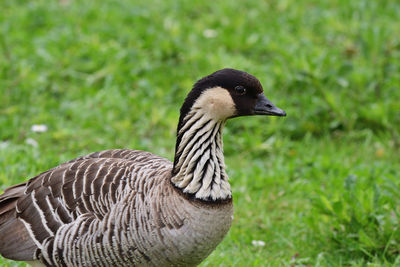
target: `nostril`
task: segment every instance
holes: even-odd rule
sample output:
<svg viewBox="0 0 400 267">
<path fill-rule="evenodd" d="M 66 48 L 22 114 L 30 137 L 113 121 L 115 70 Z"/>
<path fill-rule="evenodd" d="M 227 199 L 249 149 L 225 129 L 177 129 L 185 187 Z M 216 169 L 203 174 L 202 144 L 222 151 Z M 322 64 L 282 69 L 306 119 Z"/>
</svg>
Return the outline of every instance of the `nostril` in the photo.
<svg viewBox="0 0 400 267">
<path fill-rule="evenodd" d="M 268 108 L 272 108 L 272 105 L 270 104 L 266 104 L 267 109 Z"/>
</svg>

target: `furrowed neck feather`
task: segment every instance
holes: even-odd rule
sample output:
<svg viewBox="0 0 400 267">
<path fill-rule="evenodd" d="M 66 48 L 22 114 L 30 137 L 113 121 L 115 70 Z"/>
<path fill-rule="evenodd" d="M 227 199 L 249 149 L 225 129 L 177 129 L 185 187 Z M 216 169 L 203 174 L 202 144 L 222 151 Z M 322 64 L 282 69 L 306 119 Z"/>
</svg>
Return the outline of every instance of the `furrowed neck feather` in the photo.
<svg viewBox="0 0 400 267">
<path fill-rule="evenodd" d="M 231 198 L 231 192 L 227 174 L 226 174 L 223 154 L 222 131 L 224 125 L 227 118 L 234 114 L 234 106 L 230 97 L 224 89 L 217 87 L 208 90 L 198 98 L 187 114 L 182 114 L 179 122 L 177 133 L 177 139 L 173 171 L 171 180 L 174 185 L 185 193 L 190 194 L 199 199 L 212 201 L 219 200 L 225 200 Z"/>
</svg>

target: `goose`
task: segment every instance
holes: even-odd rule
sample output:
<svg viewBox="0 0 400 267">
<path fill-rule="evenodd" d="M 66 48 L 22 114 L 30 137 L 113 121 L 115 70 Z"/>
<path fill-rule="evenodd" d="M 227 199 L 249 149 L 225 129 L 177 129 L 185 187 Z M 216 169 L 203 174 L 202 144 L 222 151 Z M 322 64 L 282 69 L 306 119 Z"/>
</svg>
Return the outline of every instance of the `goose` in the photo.
<svg viewBox="0 0 400 267">
<path fill-rule="evenodd" d="M 206 258 L 224 238 L 231 226 L 233 216 L 232 193 L 225 168 L 222 139 L 222 129 L 228 119 L 241 116 L 260 115 L 286 116 L 285 112 L 270 102 L 263 93 L 263 87 L 256 77 L 243 71 L 226 68 L 215 72 L 197 81 L 187 96 L 181 108 L 177 131 L 175 153 L 173 162 L 148 152 L 128 149 L 116 149 L 97 152 L 76 158 L 42 173 L 23 183 L 7 188 L 0 197 L 0 253 L 3 257 L 18 261 L 25 261 L 34 266 L 196 266 Z"/>
</svg>

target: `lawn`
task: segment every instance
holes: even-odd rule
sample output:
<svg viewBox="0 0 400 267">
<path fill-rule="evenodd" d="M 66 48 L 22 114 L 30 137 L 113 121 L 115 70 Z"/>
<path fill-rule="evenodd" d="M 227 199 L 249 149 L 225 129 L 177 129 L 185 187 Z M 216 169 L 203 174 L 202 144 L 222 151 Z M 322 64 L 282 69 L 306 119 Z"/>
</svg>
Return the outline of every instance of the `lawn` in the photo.
<svg viewBox="0 0 400 267">
<path fill-rule="evenodd" d="M 235 205 L 235 219 L 229 234 L 202 266 L 385 266 L 400 265 L 400 79 L 400 2 L 387 0 L 275 1 L 149 1 L 1 0 L 0 9 L 0 191 L 70 159 L 94 151 L 115 148 L 130 148 L 147 150 L 172 160 L 180 105 L 195 80 L 218 69 L 229 67 L 245 70 L 257 76 L 262 83 L 267 97 L 289 114 L 286 118 L 244 117 L 229 121 L 224 129 L 225 159 L 232 186 Z M 0 258 L 0 266 L 26 266 L 16 263 Z M 47 125 L 45 132 L 32 131 L 32 125 Z"/>
</svg>

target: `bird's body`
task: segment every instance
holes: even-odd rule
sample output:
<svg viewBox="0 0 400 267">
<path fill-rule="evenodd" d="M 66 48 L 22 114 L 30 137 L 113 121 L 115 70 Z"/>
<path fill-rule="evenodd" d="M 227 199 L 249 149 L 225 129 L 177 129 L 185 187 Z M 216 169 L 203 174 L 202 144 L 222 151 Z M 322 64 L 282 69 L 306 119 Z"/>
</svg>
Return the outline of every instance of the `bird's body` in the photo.
<svg viewBox="0 0 400 267">
<path fill-rule="evenodd" d="M 148 152 L 124 149 L 97 152 L 69 161 L 39 175 L 25 183 L 8 188 L 0 198 L 0 252 L 4 257 L 52 266 L 195 266 L 207 257 L 223 239 L 231 226 L 233 215 L 232 197 L 224 162 L 222 144 L 222 130 L 227 118 L 243 115 L 248 115 L 227 89 L 218 84 L 208 84 L 215 77 L 208 76 L 198 82 L 185 101 L 178 126 L 176 151 L 174 163 Z M 240 81 L 252 78 L 248 73 L 225 69 L 222 77 L 226 79 L 226 74 L 242 77 Z M 256 115 L 260 112 L 255 99 L 253 104 Z M 283 115 L 282 111 L 273 106 L 275 115 Z M 257 83 L 250 79 L 250 84 Z M 260 92 L 255 91 L 260 99 Z"/>
<path fill-rule="evenodd" d="M 134 264 L 140 266 L 192 266 L 197 264 L 210 253 L 222 239 L 230 227 L 232 216 L 232 202 L 208 204 L 198 201 L 193 201 L 180 193 L 170 182 L 172 163 L 148 152 L 132 150 L 109 150 L 96 153 L 65 163 L 34 178 L 23 188 L 27 190 L 17 206 L 20 219 L 34 237 L 38 247 L 41 246 L 41 257 L 48 265 L 85 266 L 128 266 Z M 18 247 L 14 247 L 11 252 L 15 253 Z M 28 255 L 32 255 L 36 252 L 32 250 Z M 80 174 L 83 179 L 76 179 Z"/>
</svg>

